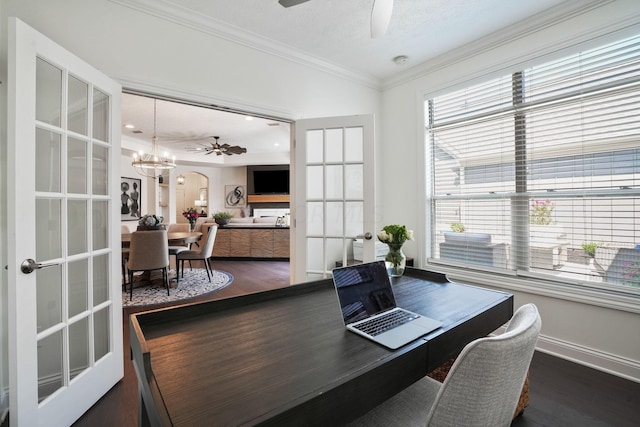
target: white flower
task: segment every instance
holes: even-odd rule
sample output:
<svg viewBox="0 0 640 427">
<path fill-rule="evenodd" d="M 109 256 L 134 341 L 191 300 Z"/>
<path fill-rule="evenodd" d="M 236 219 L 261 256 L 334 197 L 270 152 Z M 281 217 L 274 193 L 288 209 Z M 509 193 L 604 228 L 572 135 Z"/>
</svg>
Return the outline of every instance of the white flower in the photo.
<svg viewBox="0 0 640 427">
<path fill-rule="evenodd" d="M 407 239 L 409 240 L 413 240 L 414 236 L 413 234 L 413 230 L 407 230 Z"/>
<path fill-rule="evenodd" d="M 378 239 L 382 242 L 386 242 L 391 241 L 391 236 L 387 234 L 384 230 L 381 230 L 377 235 Z"/>
</svg>

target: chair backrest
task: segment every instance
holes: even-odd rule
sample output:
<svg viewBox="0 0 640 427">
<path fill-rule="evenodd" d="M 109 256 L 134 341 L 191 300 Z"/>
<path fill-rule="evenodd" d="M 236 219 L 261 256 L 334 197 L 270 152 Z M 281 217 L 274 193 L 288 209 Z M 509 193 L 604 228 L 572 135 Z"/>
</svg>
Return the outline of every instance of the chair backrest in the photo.
<svg viewBox="0 0 640 427">
<path fill-rule="evenodd" d="M 168 233 L 175 232 L 188 232 L 190 231 L 190 227 L 189 223 L 172 223 L 168 225 L 167 231 Z"/>
<path fill-rule="evenodd" d="M 498 336 L 478 339 L 468 344 L 461 352 L 442 385 L 428 415 L 427 426 L 510 426 L 534 351 L 541 326 L 541 320 L 535 304 L 527 304 L 517 310 L 510 321 L 505 333 Z"/>
<path fill-rule="evenodd" d="M 166 230 L 153 230 L 149 231 L 134 231 L 131 236 L 129 257 L 127 265 L 127 268 L 132 271 L 150 270 L 163 268 L 169 266 L 168 239 Z"/>
<path fill-rule="evenodd" d="M 202 230 L 202 228 L 203 224 L 209 219 L 206 217 L 199 217 L 196 219 L 194 231 L 199 232 L 203 231 Z"/>
<path fill-rule="evenodd" d="M 130 228 L 126 225 L 121 225 L 121 234 L 130 234 L 131 232 Z"/>
<path fill-rule="evenodd" d="M 217 232 L 218 226 L 214 223 L 211 224 L 207 223 L 202 225 L 203 240 L 204 244 L 201 244 L 200 249 L 200 253 L 205 259 L 212 256 L 215 239 Z"/>
</svg>

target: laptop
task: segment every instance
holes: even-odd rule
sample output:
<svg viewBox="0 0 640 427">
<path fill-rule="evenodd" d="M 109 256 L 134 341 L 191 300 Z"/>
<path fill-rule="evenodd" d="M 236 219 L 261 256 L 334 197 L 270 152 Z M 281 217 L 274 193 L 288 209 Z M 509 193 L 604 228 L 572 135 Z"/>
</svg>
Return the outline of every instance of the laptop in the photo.
<svg viewBox="0 0 640 427">
<path fill-rule="evenodd" d="M 348 330 L 365 337 L 390 349 L 396 349 L 425 335 L 442 326 L 441 322 L 398 307 L 397 306 L 384 261 L 377 261 L 370 263 L 359 264 L 333 269 L 333 279 L 345 325 Z"/>
</svg>

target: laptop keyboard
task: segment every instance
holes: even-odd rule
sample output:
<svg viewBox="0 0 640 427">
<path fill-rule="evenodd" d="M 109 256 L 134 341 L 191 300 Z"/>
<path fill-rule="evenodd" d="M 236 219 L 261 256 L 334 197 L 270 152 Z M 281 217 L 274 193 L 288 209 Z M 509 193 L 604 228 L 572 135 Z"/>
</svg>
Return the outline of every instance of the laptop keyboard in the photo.
<svg viewBox="0 0 640 427">
<path fill-rule="evenodd" d="M 372 336 L 375 336 L 394 328 L 398 326 L 411 321 L 419 316 L 402 311 L 397 310 L 382 315 L 356 325 L 351 325 L 355 328 Z"/>
</svg>

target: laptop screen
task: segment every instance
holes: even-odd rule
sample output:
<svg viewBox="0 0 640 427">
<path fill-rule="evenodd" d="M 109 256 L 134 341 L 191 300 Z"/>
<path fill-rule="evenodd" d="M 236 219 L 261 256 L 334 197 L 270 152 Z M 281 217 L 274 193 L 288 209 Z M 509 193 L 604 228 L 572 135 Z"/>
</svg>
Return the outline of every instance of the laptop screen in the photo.
<svg viewBox="0 0 640 427">
<path fill-rule="evenodd" d="M 345 324 L 353 323 L 386 310 L 397 307 L 385 265 L 383 260 L 371 263 L 359 264 L 333 269 L 333 278 Z"/>
</svg>

